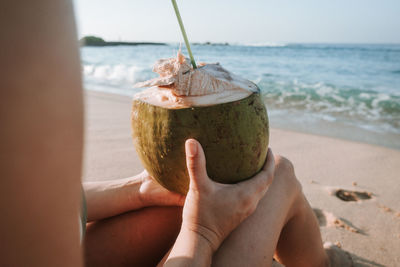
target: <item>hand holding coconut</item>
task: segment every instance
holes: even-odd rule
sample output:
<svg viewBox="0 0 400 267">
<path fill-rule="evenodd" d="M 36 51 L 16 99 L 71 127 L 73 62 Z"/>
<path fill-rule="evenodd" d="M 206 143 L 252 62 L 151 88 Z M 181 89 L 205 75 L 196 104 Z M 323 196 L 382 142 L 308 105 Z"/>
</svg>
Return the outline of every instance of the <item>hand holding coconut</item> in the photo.
<svg viewBox="0 0 400 267">
<path fill-rule="evenodd" d="M 141 203 L 143 207 L 156 206 L 183 206 L 185 199 L 183 195 L 176 193 L 170 191 L 161 186 L 157 181 L 148 174 L 146 170 L 138 176 L 141 180 L 139 192 L 139 198 Z"/>
<path fill-rule="evenodd" d="M 200 265 L 201 261 L 211 261 L 211 255 L 215 252 L 226 237 L 245 219 L 254 212 L 260 199 L 263 197 L 272 182 L 274 173 L 274 156 L 269 148 L 267 159 L 260 173 L 248 180 L 235 184 L 221 184 L 213 181 L 208 177 L 206 169 L 206 161 L 203 149 L 199 143 L 192 139 L 188 139 L 185 144 L 186 160 L 190 181 L 189 189 L 184 206 L 182 227 L 179 235 L 166 263 L 166 266 L 173 265 L 187 261 L 195 262 Z M 202 262 L 208 264 L 211 262 Z"/>
</svg>

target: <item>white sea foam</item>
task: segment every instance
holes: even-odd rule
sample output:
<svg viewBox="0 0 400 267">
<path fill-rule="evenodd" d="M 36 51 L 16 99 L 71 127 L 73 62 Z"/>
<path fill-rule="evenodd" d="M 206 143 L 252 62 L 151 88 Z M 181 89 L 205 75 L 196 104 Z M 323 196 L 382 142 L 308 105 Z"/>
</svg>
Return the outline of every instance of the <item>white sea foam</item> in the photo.
<svg viewBox="0 0 400 267">
<path fill-rule="evenodd" d="M 264 94 L 267 106 L 274 108 L 299 110 L 303 111 L 307 114 L 325 121 L 331 122 L 340 120 L 351 121 L 356 125 L 364 125 L 362 129 L 366 129 L 365 124 L 379 132 L 386 131 L 400 133 L 399 123 L 395 122 L 400 120 L 399 115 L 400 111 L 395 107 L 399 105 L 399 99 L 388 94 L 373 92 L 363 92 L 360 90 L 350 90 L 343 88 L 339 88 L 320 82 L 307 84 L 294 79 L 292 82 L 276 81 L 266 83 L 261 79 L 261 88 L 268 88 Z"/>
<path fill-rule="evenodd" d="M 284 47 L 288 45 L 285 43 L 268 42 L 256 42 L 254 43 L 246 43 L 240 44 L 239 42 L 238 46 L 239 45 L 254 47 Z"/>
<path fill-rule="evenodd" d="M 360 96 L 360 98 L 366 99 L 370 99 L 371 97 L 371 95 L 367 93 L 362 93 L 358 96 Z"/>
<path fill-rule="evenodd" d="M 311 87 L 316 88 L 317 88 L 316 93 L 317 93 L 321 96 L 327 96 L 325 95 L 329 94 L 333 92 L 333 89 L 331 87 L 320 85 L 322 84 L 318 83 L 316 84 Z"/>
<path fill-rule="evenodd" d="M 389 100 L 391 98 L 386 94 L 378 94 L 374 99 L 371 104 L 374 108 L 378 108 L 380 102 L 381 103 L 383 101 Z"/>
<path fill-rule="evenodd" d="M 325 114 L 321 116 L 323 120 L 329 121 L 333 122 L 331 121 L 336 121 L 337 119 L 335 117 L 328 115 Z"/>
<path fill-rule="evenodd" d="M 88 64 L 83 66 L 83 73 L 85 77 L 89 77 L 97 79 L 99 81 L 106 81 L 111 82 L 115 84 L 120 83 L 134 83 L 141 80 L 146 79 L 143 74 L 143 68 L 133 65 L 126 65 L 122 64 L 112 65 L 96 65 L 92 64 L 92 65 Z"/>
</svg>

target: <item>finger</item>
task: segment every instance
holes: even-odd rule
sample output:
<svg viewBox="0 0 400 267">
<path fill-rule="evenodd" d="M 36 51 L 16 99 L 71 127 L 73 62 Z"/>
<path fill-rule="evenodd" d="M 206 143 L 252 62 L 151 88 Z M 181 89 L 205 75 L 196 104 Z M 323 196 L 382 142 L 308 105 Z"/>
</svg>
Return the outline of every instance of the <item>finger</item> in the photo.
<svg viewBox="0 0 400 267">
<path fill-rule="evenodd" d="M 185 144 L 186 162 L 190 180 L 190 184 L 189 187 L 199 189 L 207 185 L 207 183 L 209 180 L 206 169 L 206 161 L 205 157 L 204 152 L 199 142 L 194 139 L 188 139 Z"/>
<path fill-rule="evenodd" d="M 262 169 L 262 171 L 266 172 L 271 175 L 272 174 L 274 173 L 275 169 L 275 158 L 273 153 L 271 149 L 272 148 L 268 148 L 267 157 L 264 165 Z"/>
<path fill-rule="evenodd" d="M 261 172 L 257 174 L 254 178 L 254 182 L 256 183 L 258 182 L 260 187 L 264 187 L 265 189 L 264 194 L 266 190 L 272 182 L 274 177 L 275 167 L 275 158 L 271 148 L 268 148 L 267 157 L 266 161 Z"/>
<path fill-rule="evenodd" d="M 275 165 L 274 156 L 271 149 L 269 148 L 267 153 L 267 157 L 264 165 L 262 169 L 258 174 L 251 178 L 238 184 L 240 189 L 245 191 L 251 195 L 254 195 L 260 198 L 264 195 L 272 181 L 273 181 Z"/>
</svg>

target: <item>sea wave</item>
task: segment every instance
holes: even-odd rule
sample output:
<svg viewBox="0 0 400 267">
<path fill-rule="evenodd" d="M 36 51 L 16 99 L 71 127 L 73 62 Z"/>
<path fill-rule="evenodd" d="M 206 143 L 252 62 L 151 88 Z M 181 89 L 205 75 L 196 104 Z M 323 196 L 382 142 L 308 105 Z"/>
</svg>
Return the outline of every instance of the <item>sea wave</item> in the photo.
<svg viewBox="0 0 400 267">
<path fill-rule="evenodd" d="M 379 144 L 399 147 L 398 142 L 400 134 L 400 69 L 398 63 L 400 59 L 400 45 L 314 44 L 279 43 L 268 42 L 224 45 L 192 45 L 196 61 L 213 62 L 217 61 L 234 73 L 257 83 L 261 89 L 269 112 L 272 127 L 280 127 L 320 134 L 324 134 Z M 176 42 L 165 46 L 81 47 L 82 68 L 85 88 L 124 95 L 131 96 L 142 89 L 133 88 L 133 84 L 156 77 L 152 70 L 152 66 L 157 59 L 175 56 L 179 46 Z"/>
<path fill-rule="evenodd" d="M 319 118 L 326 121 L 346 120 L 352 123 L 356 123 L 361 127 L 368 129 L 379 129 L 396 133 L 400 133 L 400 94 L 392 94 L 388 92 L 369 90 L 347 87 L 342 87 L 324 82 L 306 82 L 295 79 L 290 80 L 285 77 L 281 77 L 271 74 L 263 75 L 254 81 L 261 89 L 265 101 L 268 107 L 277 110 L 285 110 L 300 111 Z M 133 84 L 156 77 L 157 75 L 151 71 L 151 67 L 145 67 L 132 64 L 83 64 L 83 72 L 85 79 L 85 85 L 92 89 L 117 93 L 132 95 L 140 89 L 134 89 Z"/>
<path fill-rule="evenodd" d="M 104 65 L 98 64 L 83 64 L 83 73 L 85 78 L 95 80 L 98 82 L 108 83 L 112 85 L 132 85 L 138 82 L 146 80 L 152 78 L 156 76 L 149 68 L 145 68 L 130 64 L 118 64 L 114 65 L 108 64 Z"/>
<path fill-rule="evenodd" d="M 371 90 L 367 91 L 353 88 L 342 88 L 321 82 L 315 83 L 309 83 L 301 82 L 295 79 L 291 81 L 286 81 L 267 79 L 263 78 L 257 82 L 263 93 L 264 99 L 268 107 L 275 109 L 295 110 L 300 111 L 318 116 L 324 120 L 332 121 L 337 120 L 346 121 L 378 130 L 389 131 L 396 133 L 400 133 L 400 96 L 398 95 L 379 92 Z"/>
</svg>

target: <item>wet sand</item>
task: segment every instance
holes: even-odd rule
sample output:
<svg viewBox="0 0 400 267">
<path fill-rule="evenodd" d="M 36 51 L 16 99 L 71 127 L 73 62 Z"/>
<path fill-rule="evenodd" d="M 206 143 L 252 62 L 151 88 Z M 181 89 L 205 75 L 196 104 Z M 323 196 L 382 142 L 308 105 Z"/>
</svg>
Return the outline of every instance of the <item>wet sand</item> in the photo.
<svg viewBox="0 0 400 267">
<path fill-rule="evenodd" d="M 301 181 L 304 192 L 319 219 L 323 240 L 338 244 L 351 254 L 357 266 L 400 266 L 400 151 L 382 147 L 327 137 L 271 128 L 271 146 L 275 154 L 280 154 L 290 159 L 295 166 L 297 177 Z M 130 117 L 131 99 L 127 97 L 90 91 L 86 91 L 86 119 L 84 180 L 103 180 L 127 177 L 139 173 L 143 168 L 136 154 L 131 140 Z"/>
</svg>

